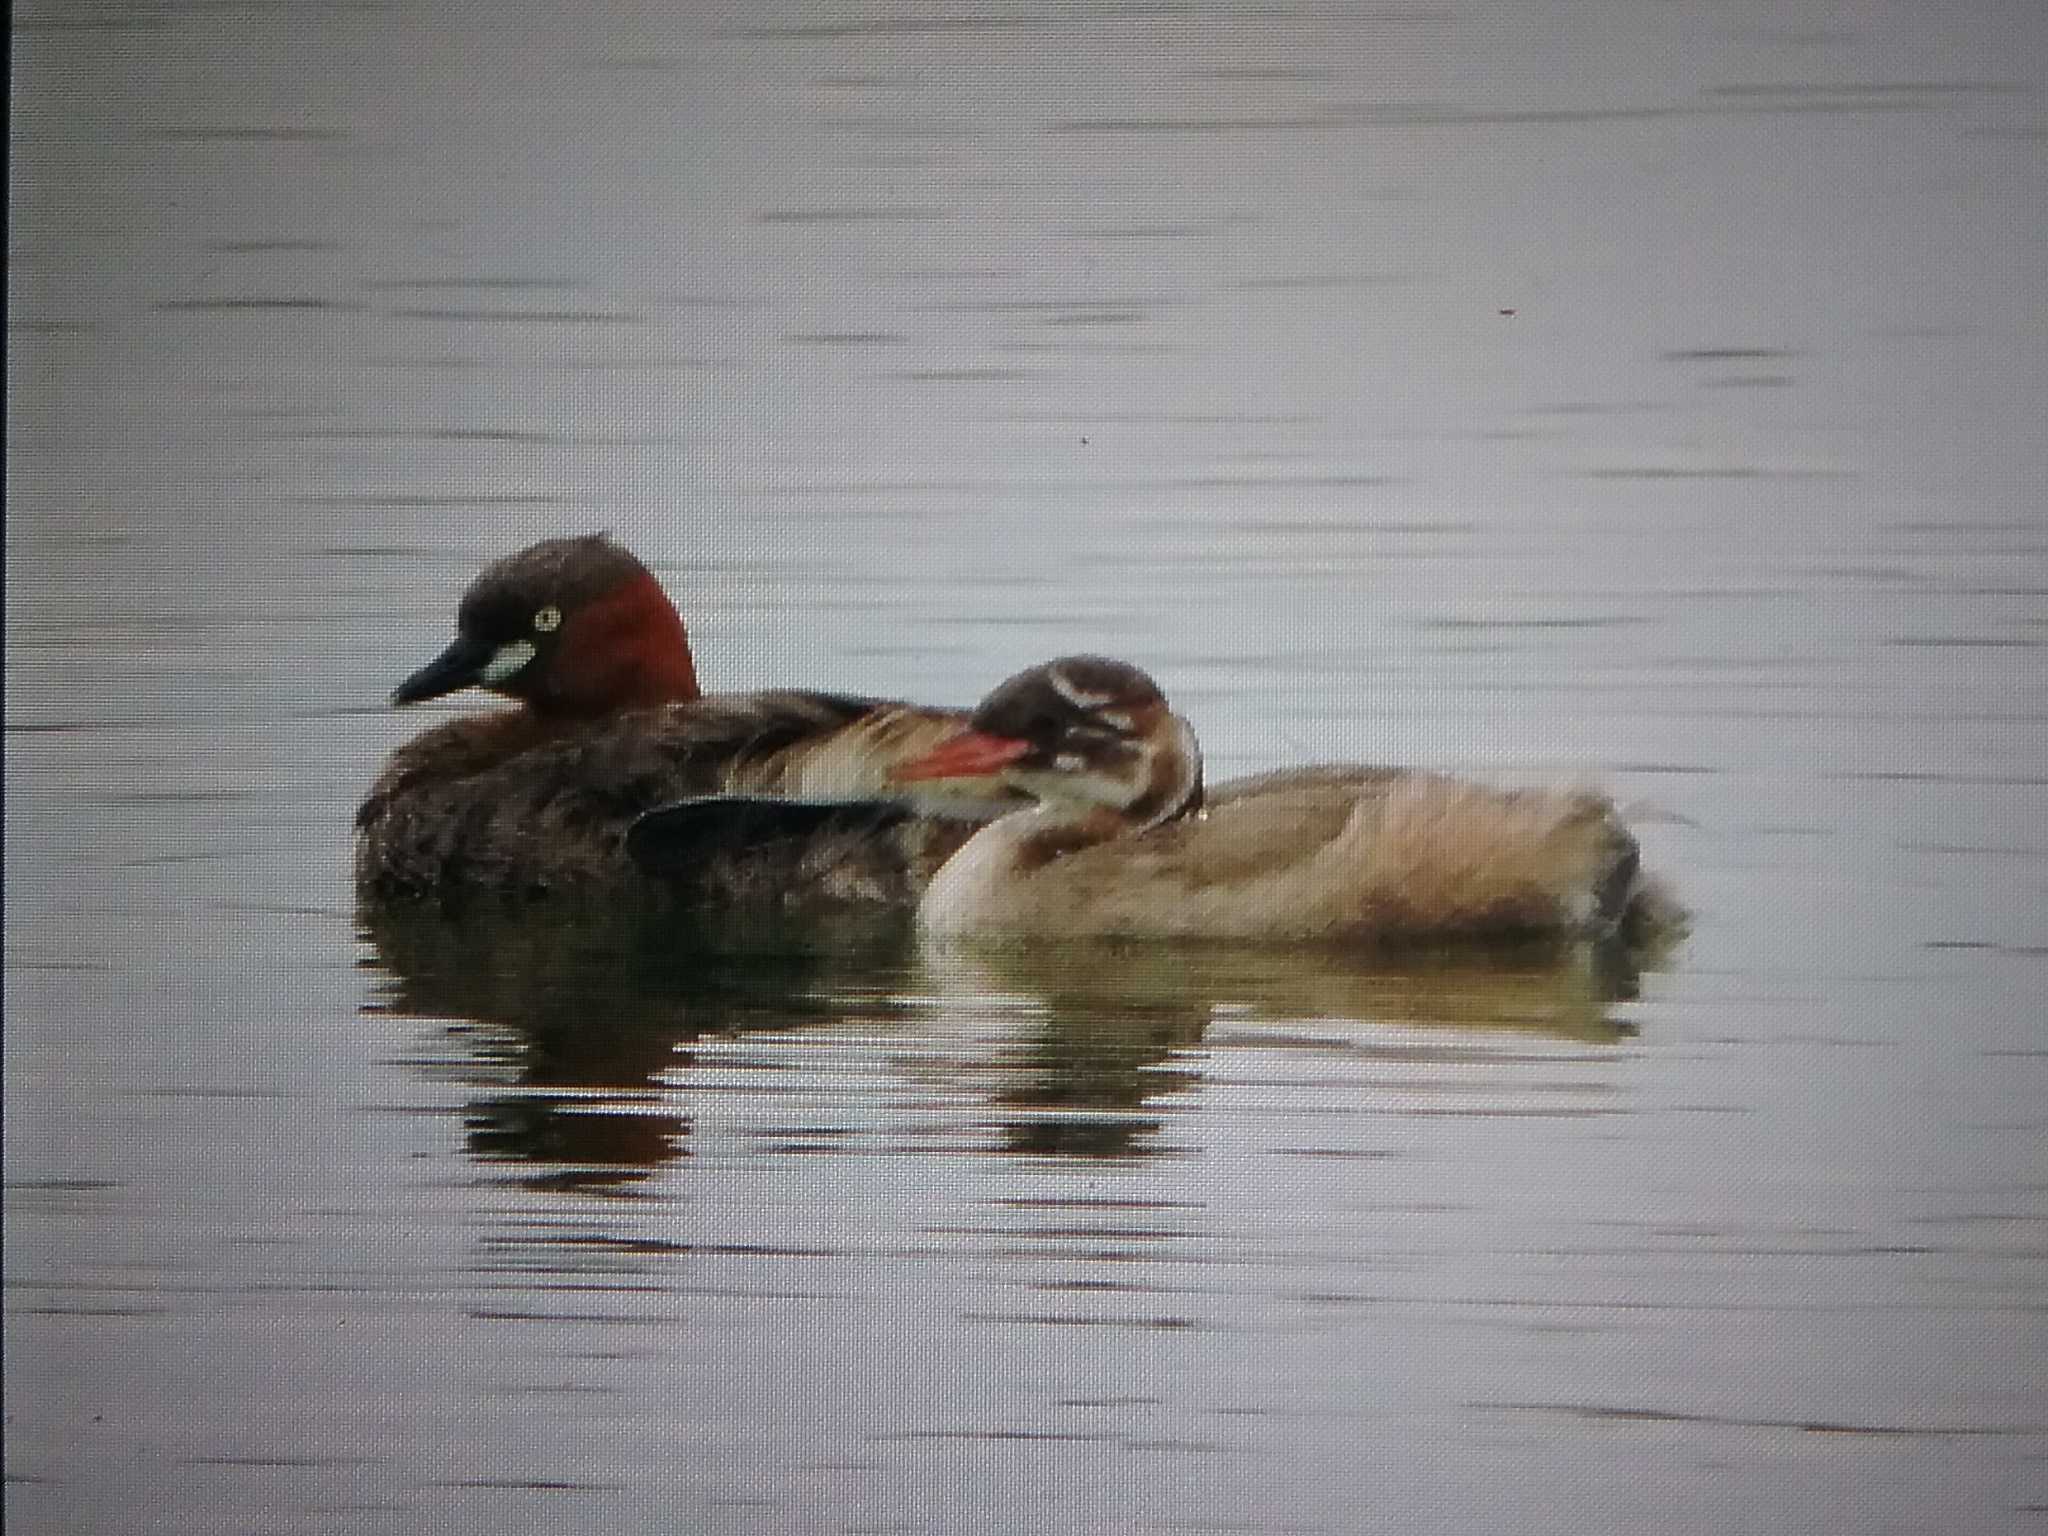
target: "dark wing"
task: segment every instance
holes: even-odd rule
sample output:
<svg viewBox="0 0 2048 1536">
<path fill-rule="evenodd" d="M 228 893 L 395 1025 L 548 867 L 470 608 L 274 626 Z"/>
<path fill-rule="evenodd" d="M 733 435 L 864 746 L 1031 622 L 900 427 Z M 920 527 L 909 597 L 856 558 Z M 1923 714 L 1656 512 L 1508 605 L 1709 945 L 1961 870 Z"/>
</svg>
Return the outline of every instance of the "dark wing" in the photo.
<svg viewBox="0 0 2048 1536">
<path fill-rule="evenodd" d="M 687 799 L 643 813 L 629 826 L 625 843 L 627 854 L 642 871 L 661 877 L 695 873 L 715 861 L 838 836 L 866 837 L 908 821 L 916 814 L 911 807 L 887 800 L 835 801 L 798 800 L 747 794 L 722 794 Z"/>
</svg>

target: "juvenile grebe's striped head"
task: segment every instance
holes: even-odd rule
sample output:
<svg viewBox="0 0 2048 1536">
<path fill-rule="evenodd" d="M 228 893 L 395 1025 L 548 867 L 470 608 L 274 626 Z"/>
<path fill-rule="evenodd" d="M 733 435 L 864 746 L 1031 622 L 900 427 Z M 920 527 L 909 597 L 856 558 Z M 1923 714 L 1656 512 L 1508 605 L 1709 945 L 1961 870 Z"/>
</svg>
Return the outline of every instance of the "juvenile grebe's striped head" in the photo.
<svg viewBox="0 0 2048 1536">
<path fill-rule="evenodd" d="M 968 729 L 894 772 L 899 782 L 1000 772 L 1007 782 L 1045 805 L 1090 810 L 1109 808 L 1137 827 L 1153 826 L 1199 810 L 1202 800 L 1201 754 L 1191 728 L 1170 710 L 1155 682 L 1139 668 L 1111 658 L 1076 654 L 1036 666 L 1007 679 L 975 707 Z"/>
<path fill-rule="evenodd" d="M 586 717 L 699 697 L 699 692 L 683 623 L 657 581 L 637 558 L 602 534 L 545 540 L 490 564 L 475 578 L 459 603 L 456 638 L 441 655 L 398 685 L 392 701 L 401 705 L 433 699 L 472 685 L 519 699 L 540 714 Z"/>
</svg>

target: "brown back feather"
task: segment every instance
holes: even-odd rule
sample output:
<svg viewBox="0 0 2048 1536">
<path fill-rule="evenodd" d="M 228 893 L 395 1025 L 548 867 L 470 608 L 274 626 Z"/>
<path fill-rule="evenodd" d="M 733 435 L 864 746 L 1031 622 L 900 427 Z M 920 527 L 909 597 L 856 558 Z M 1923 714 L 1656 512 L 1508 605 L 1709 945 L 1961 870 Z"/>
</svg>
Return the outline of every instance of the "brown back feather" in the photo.
<svg viewBox="0 0 2048 1536">
<path fill-rule="evenodd" d="M 645 886 L 622 852 L 624 828 L 640 813 L 679 798 L 728 792 L 817 793 L 843 783 L 846 796 L 863 792 L 862 777 L 881 788 L 893 752 L 913 752 L 958 728 L 961 715 L 849 696 L 792 691 L 714 696 L 625 715 L 596 727 L 553 732 L 519 710 L 475 716 L 438 727 L 396 751 L 358 813 L 357 884 L 365 896 L 465 889 L 536 891 L 604 885 Z M 897 892 L 944 839 L 927 830 L 885 838 L 851 839 L 782 855 L 784 874 L 822 890 Z M 767 885 L 776 860 L 763 855 L 755 872 L 706 871 L 707 882 Z M 964 800 L 965 831 L 975 824 L 974 801 Z"/>
</svg>

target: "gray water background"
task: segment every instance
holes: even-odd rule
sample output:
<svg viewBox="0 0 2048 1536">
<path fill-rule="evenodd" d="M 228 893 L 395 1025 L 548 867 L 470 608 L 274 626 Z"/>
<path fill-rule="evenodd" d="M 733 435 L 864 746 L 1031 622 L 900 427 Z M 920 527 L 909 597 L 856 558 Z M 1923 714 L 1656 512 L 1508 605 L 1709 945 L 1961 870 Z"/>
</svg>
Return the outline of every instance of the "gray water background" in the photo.
<svg viewBox="0 0 2048 1536">
<path fill-rule="evenodd" d="M 6 1518 L 19 1531 L 2009 1531 L 2047 1519 L 2047 608 L 2048 12 L 2030 3 L 1425 6 L 288 6 L 194 3 L 16 8 L 8 282 L 5 1186 Z M 1371 971 L 1291 957 L 1084 955 L 992 975 L 882 941 L 648 933 L 633 923 L 359 928 L 347 880 L 349 813 L 383 754 L 424 722 L 381 701 L 443 639 L 469 574 L 534 536 L 609 527 L 656 566 L 686 616 L 710 687 L 803 683 L 963 703 L 1031 661 L 1085 647 L 1143 662 L 1198 726 L 1213 775 L 1335 757 L 1610 786 L 1698 917 L 1687 947 L 1631 1001 L 1573 970 Z"/>
</svg>

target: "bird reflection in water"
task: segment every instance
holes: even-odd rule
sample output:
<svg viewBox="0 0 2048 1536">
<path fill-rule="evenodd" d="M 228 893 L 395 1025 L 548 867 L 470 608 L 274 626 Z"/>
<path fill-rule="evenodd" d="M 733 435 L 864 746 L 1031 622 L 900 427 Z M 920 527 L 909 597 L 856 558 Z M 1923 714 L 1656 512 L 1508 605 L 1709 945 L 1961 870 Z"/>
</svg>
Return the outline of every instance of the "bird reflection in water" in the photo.
<svg viewBox="0 0 2048 1536">
<path fill-rule="evenodd" d="M 1415 950 L 1364 957 L 1264 948 L 1136 942 L 998 946 L 928 941 L 922 963 L 937 1015 L 927 1025 L 956 1043 L 944 1069 L 954 1076 L 980 1076 L 1009 1150 L 1034 1154 L 1112 1157 L 1157 1153 L 1171 1095 L 1198 1087 L 1204 1070 L 1194 1051 L 1226 1045 L 1243 1029 L 1271 1043 L 1290 1021 L 1313 1024 L 1314 1042 L 1370 1037 L 1387 1025 L 1429 1033 L 1386 1053 L 1408 1064 L 1438 1048 L 1447 1059 L 1467 1057 L 1473 1035 L 1502 1032 L 1585 1045 L 1610 1045 L 1634 1037 L 1635 1026 L 1614 1016 L 1611 1005 L 1637 997 L 1643 952 L 1581 944 Z"/>
<path fill-rule="evenodd" d="M 440 1021 L 443 1032 L 413 1058 L 418 1068 L 477 1088 L 465 1109 L 465 1146 L 481 1162 L 516 1166 L 526 1187 L 621 1194 L 690 1152 L 692 1096 L 720 1091 L 693 1078 L 705 1045 L 723 1041 L 722 1065 L 750 1039 L 775 1038 L 778 1057 L 801 1071 L 804 1051 L 855 1048 L 896 1078 L 945 1089 L 946 1116 L 971 1118 L 974 1136 L 1010 1154 L 1101 1160 L 1159 1155 L 1172 1101 L 1198 1088 L 1204 1067 L 1196 1052 L 1289 1021 L 1314 1021 L 1314 1036 L 1412 1026 L 1455 1055 L 1475 1030 L 1609 1045 L 1634 1033 L 1611 1006 L 1636 995 L 1639 955 L 1578 945 L 1349 957 L 1284 950 L 1136 943 L 981 946 L 919 942 L 902 914 L 630 914 L 557 903 L 458 907 L 403 903 L 364 909 L 360 928 L 385 979 L 368 1011 Z M 1393 1053 L 1411 1062 L 1420 1042 Z"/>
<path fill-rule="evenodd" d="M 478 1158 L 531 1165 L 530 1187 L 617 1191 L 687 1153 L 691 1122 L 663 1082 L 688 1066 L 693 1042 L 766 1028 L 798 1029 L 841 1016 L 829 999 L 837 981 L 889 971 L 908 950 L 908 930 L 901 918 L 866 914 L 819 923 L 756 916 L 730 922 L 663 911 L 628 913 L 569 903 L 478 903 L 457 907 L 428 903 L 369 904 L 359 914 L 360 931 L 385 979 L 366 1011 L 444 1021 L 439 1051 L 423 1050 L 415 1059 L 420 1069 L 490 1089 L 467 1104 L 466 1145 Z"/>
</svg>

